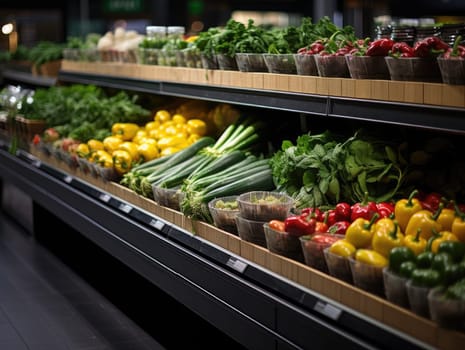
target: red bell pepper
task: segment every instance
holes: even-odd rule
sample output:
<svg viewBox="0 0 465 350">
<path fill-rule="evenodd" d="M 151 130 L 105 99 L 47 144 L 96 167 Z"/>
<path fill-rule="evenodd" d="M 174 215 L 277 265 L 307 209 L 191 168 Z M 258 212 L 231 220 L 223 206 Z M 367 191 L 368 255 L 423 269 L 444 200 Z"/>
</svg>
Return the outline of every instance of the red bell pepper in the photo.
<svg viewBox="0 0 465 350">
<path fill-rule="evenodd" d="M 430 212 L 435 212 L 438 210 L 439 206 L 443 199 L 442 195 L 436 192 L 432 192 L 428 194 L 421 200 L 421 202 L 423 209 L 426 209 L 432 211 Z"/>
<path fill-rule="evenodd" d="M 369 221 L 373 216 L 375 213 L 379 213 L 375 202 L 373 201 L 369 201 L 368 198 L 368 193 L 365 193 L 365 197 L 362 202 L 357 203 L 351 206 L 351 222 L 355 221 L 358 218 L 362 218 Z"/>
<path fill-rule="evenodd" d="M 392 47 L 389 54 L 390 56 L 399 57 L 414 57 L 414 51 L 412 47 L 406 43 L 404 42 L 395 42 Z"/>
<path fill-rule="evenodd" d="M 293 215 L 288 217 L 284 220 L 284 224 L 285 230 L 289 235 L 299 237 L 305 235 L 314 234 L 316 225 L 316 220 L 306 215 Z"/>
<path fill-rule="evenodd" d="M 440 39 L 439 37 L 431 36 L 432 37 L 427 37 L 423 39 L 416 42 L 413 48 L 414 54 L 417 57 L 434 57 L 442 53 L 443 53 L 449 49 L 449 45 Z"/>
<path fill-rule="evenodd" d="M 336 241 L 340 239 L 339 238 L 332 234 L 315 234 L 311 236 L 311 241 L 321 244 L 330 245 Z"/>
<path fill-rule="evenodd" d="M 382 38 L 374 41 L 370 43 L 366 52 L 367 57 L 368 56 L 387 56 L 392 48 L 395 42 L 391 39 L 387 38 Z"/>
<path fill-rule="evenodd" d="M 332 233 L 333 234 L 338 234 L 345 235 L 347 229 L 350 225 L 350 222 L 348 221 L 338 221 L 336 222 L 328 228 L 328 232 Z"/>
<path fill-rule="evenodd" d="M 328 232 L 328 226 L 325 222 L 319 221 L 317 221 L 315 225 L 315 232 L 320 233 L 324 233 Z"/>
<path fill-rule="evenodd" d="M 377 210 L 380 216 L 380 218 L 388 217 L 392 217 L 390 216 L 393 215 L 395 207 L 394 204 L 393 204 L 389 202 L 379 202 L 381 203 L 376 203 Z"/>
<path fill-rule="evenodd" d="M 324 221 L 324 214 L 322 210 L 318 208 L 309 207 L 301 210 L 301 215 L 305 216 L 309 216 L 309 218 L 313 218 L 317 220 L 318 221 Z"/>
<path fill-rule="evenodd" d="M 335 208 L 336 216 L 337 221 L 350 220 L 351 212 L 351 205 L 345 202 L 341 202 L 337 204 L 336 204 Z"/>
</svg>

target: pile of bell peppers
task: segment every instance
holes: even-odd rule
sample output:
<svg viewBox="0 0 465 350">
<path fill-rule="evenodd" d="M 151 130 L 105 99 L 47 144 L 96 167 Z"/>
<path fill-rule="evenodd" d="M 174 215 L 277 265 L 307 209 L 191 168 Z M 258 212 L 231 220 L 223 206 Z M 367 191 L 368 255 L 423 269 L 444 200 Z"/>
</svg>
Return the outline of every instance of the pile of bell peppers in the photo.
<svg viewBox="0 0 465 350">
<path fill-rule="evenodd" d="M 396 57 L 408 57 L 406 58 L 412 57 L 433 58 L 445 53 L 449 51 L 450 47 L 449 45 L 438 37 L 434 36 L 430 36 L 418 41 L 412 46 L 411 46 L 405 42 L 395 42 L 392 46 L 389 52 L 389 56 Z"/>
</svg>

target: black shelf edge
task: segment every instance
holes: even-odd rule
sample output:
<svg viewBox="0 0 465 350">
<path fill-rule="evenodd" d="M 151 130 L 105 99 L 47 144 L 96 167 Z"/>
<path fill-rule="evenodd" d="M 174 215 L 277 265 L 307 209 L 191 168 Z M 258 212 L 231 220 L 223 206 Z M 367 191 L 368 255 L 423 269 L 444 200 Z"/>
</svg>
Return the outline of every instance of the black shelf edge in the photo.
<svg viewBox="0 0 465 350">
<path fill-rule="evenodd" d="M 56 78 L 43 76 L 37 76 L 27 72 L 23 71 L 16 70 L 10 69 L 5 69 L 0 74 L 5 82 L 25 83 L 30 86 L 49 87 L 55 85 L 57 80 Z"/>
<path fill-rule="evenodd" d="M 398 103 L 383 101 L 345 98 L 329 97 L 328 115 L 334 117 L 349 118 L 380 123 L 386 123 L 444 132 L 458 134 L 465 134 L 465 125 L 464 121 L 465 109 L 461 108 L 445 107 L 403 103 Z M 349 110 L 351 115 L 346 115 Z"/>
</svg>

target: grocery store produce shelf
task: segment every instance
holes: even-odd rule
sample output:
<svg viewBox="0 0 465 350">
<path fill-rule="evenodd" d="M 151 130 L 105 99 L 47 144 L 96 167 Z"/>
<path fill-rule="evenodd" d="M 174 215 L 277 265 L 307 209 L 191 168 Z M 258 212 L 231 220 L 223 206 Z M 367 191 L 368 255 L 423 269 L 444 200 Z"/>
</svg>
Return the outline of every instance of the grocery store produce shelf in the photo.
<svg viewBox="0 0 465 350">
<path fill-rule="evenodd" d="M 342 345 L 346 348 L 369 348 L 400 347 L 404 349 L 428 348 L 432 346 L 351 309 L 325 296 L 297 284 L 174 224 L 116 196 L 44 162 L 27 152 L 19 151 L 17 155 L 11 155 L 4 146 L 0 151 L 0 176 L 29 194 L 33 200 L 52 212 L 99 246 L 214 325 L 240 343 L 251 349 L 271 348 L 290 349 L 307 348 L 309 344 L 317 347 Z"/>
<path fill-rule="evenodd" d="M 308 116 L 317 115 L 335 118 L 362 120 L 379 124 L 391 124 L 465 135 L 465 86 L 457 86 L 442 84 L 390 81 L 346 79 L 263 73 L 254 73 L 173 67 L 149 66 L 130 64 L 96 63 L 92 65 L 65 61 L 59 74 L 58 80 L 65 83 L 81 83 L 163 95 L 187 97 L 264 108 L 302 113 Z"/>
</svg>

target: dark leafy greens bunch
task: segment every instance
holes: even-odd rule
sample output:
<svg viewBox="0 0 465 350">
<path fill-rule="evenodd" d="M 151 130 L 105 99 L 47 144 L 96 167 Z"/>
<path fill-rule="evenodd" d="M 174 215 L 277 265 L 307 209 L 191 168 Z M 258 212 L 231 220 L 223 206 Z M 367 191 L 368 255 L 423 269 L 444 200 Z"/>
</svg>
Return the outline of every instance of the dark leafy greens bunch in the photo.
<svg viewBox="0 0 465 350">
<path fill-rule="evenodd" d="M 274 154 L 271 160 L 274 181 L 278 190 L 286 192 L 295 199 L 297 208 L 312 207 L 332 207 L 340 201 L 358 202 L 363 200 L 366 191 L 370 200 L 381 201 L 388 200 L 394 197 L 402 184 L 403 174 L 391 145 L 379 141 L 375 142 L 367 138 L 363 138 L 357 133 L 349 138 L 337 137 L 328 131 L 320 134 L 312 135 L 308 133 L 298 137 L 295 144 L 288 140 L 283 141 L 281 149 Z"/>
<path fill-rule="evenodd" d="M 101 140 L 110 134 L 111 125 L 117 122 L 144 122 L 151 113 L 136 103 L 138 95 L 129 96 L 126 92 L 122 91 L 113 96 L 107 96 L 102 89 L 93 85 L 76 85 L 68 86 L 56 86 L 36 90 L 31 104 L 25 105 L 22 111 L 28 119 L 44 119 L 48 127 L 55 127 L 61 136 L 74 138 L 83 141 L 93 138 Z"/>
</svg>

